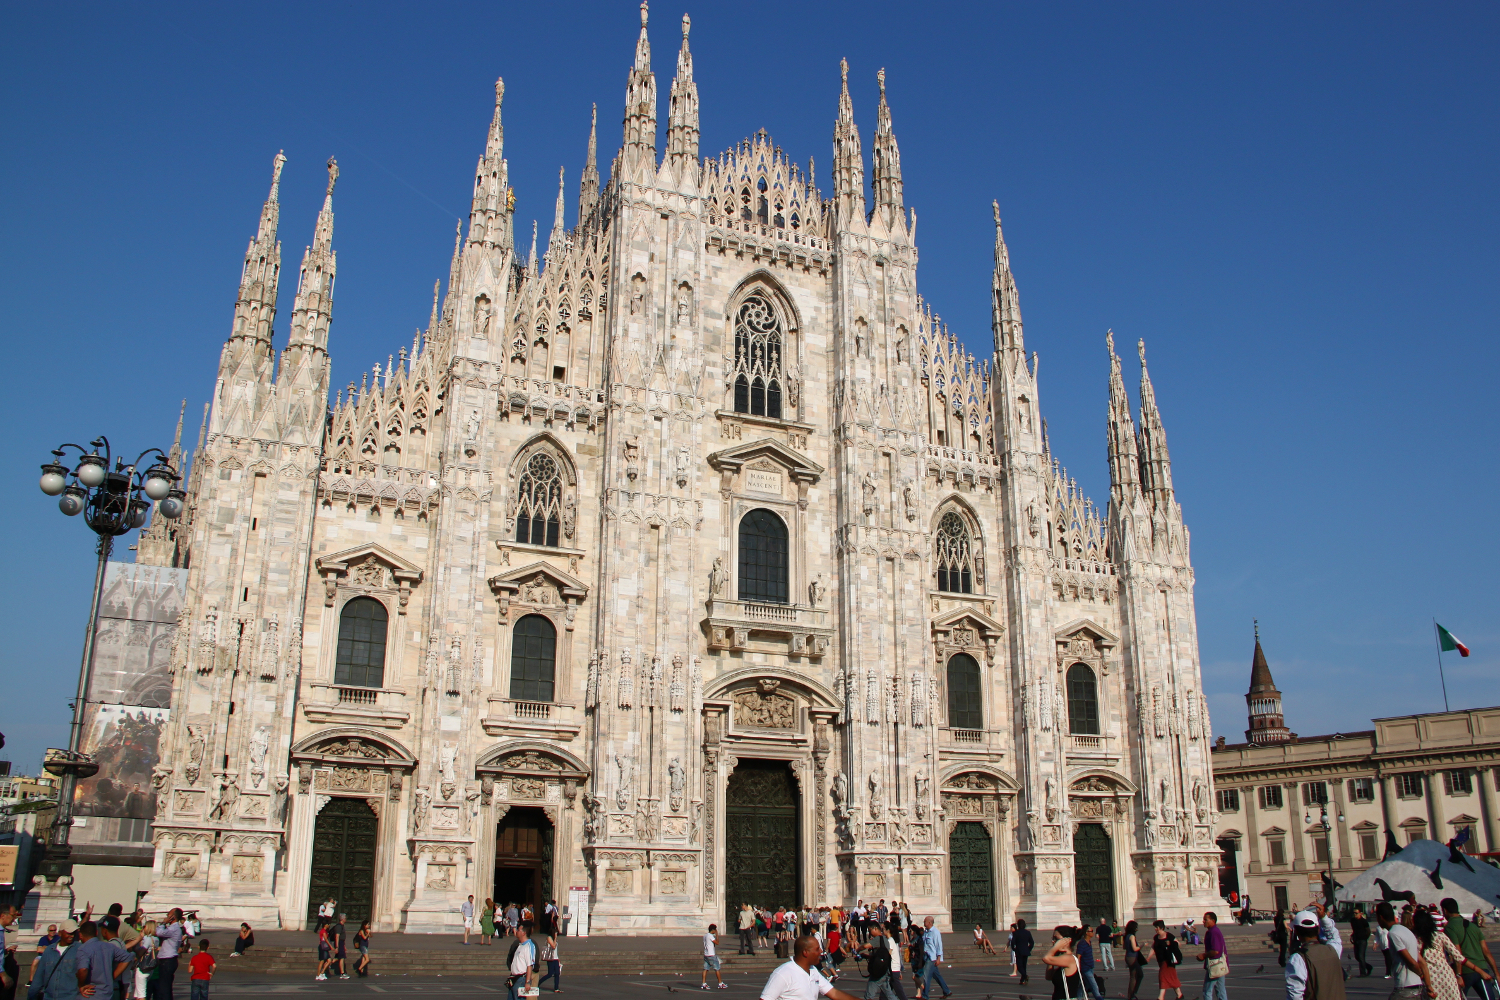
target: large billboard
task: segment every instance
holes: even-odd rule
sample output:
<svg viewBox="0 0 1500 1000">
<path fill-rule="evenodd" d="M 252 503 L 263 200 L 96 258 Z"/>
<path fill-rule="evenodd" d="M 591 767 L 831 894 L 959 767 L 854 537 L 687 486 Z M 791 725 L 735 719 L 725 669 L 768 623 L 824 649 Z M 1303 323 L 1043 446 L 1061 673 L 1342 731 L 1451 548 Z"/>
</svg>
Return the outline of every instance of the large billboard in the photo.
<svg viewBox="0 0 1500 1000">
<path fill-rule="evenodd" d="M 151 781 L 152 772 L 159 761 L 159 742 L 169 716 L 168 709 L 133 706 L 89 705 L 83 752 L 92 755 L 100 770 L 93 776 L 79 781 L 75 795 L 75 813 L 84 816 L 154 819 L 156 812 L 156 793 Z"/>
</svg>

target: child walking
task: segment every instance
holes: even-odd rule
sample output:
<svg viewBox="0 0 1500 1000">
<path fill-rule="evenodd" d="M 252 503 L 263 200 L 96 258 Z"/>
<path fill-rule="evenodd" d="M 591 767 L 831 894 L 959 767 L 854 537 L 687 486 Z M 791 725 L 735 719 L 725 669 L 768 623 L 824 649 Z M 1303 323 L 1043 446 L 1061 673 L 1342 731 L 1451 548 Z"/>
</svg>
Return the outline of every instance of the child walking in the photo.
<svg viewBox="0 0 1500 1000">
<path fill-rule="evenodd" d="M 702 939 L 702 949 L 703 969 L 700 989 L 706 990 L 710 988 L 707 981 L 708 972 L 712 971 L 716 977 L 720 989 L 728 988 L 722 979 L 721 966 L 721 961 L 716 952 L 717 940 L 717 924 L 710 924 Z"/>
<path fill-rule="evenodd" d="M 191 976 L 190 981 L 191 1000 L 208 1000 L 210 982 L 216 967 L 216 961 L 209 951 L 210 943 L 209 938 L 201 938 L 198 943 L 198 951 L 190 961 Z"/>
</svg>

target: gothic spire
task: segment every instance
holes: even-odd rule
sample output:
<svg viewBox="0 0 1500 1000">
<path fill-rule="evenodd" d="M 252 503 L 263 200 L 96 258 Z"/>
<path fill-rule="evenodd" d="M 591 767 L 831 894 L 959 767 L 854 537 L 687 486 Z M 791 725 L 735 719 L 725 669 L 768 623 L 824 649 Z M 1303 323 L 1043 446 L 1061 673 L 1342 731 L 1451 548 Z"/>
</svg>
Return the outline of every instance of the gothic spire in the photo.
<svg viewBox="0 0 1500 1000">
<path fill-rule="evenodd" d="M 1139 488 L 1139 468 L 1136 449 L 1136 435 L 1128 397 L 1122 376 L 1120 360 L 1114 350 L 1113 333 L 1109 330 L 1106 339 L 1110 362 L 1110 383 L 1107 434 L 1107 448 L 1111 482 L 1111 496 L 1117 507 L 1127 504 L 1136 494 Z"/>
<path fill-rule="evenodd" d="M 669 99 L 669 123 L 667 157 L 677 169 L 693 169 L 697 166 L 699 131 L 698 94 L 693 78 L 693 65 L 689 45 L 690 17 L 684 13 L 682 20 L 682 42 L 677 61 L 677 75 L 673 82 Z"/>
<path fill-rule="evenodd" d="M 834 133 L 834 193 L 838 224 L 845 227 L 854 220 L 865 222 L 865 207 L 862 150 L 853 115 L 847 80 L 848 72 L 847 59 L 841 59 L 842 88 L 839 103 L 839 111 Z"/>
<path fill-rule="evenodd" d="M 456 307 L 457 301 L 455 294 L 461 275 L 462 245 L 462 220 L 456 221 L 454 247 L 450 263 L 450 270 L 445 298 L 442 309 L 442 316 L 445 321 L 450 320 Z M 435 326 L 427 332 L 429 339 L 437 335 L 437 330 Z"/>
<path fill-rule="evenodd" d="M 992 289 L 994 335 L 997 349 L 1012 348 L 1024 351 L 1024 336 L 1017 289 L 1010 264 L 1008 249 L 1004 238 L 998 201 L 992 201 L 995 227 L 995 262 Z"/>
<path fill-rule="evenodd" d="M 657 96 L 655 79 L 651 69 L 650 45 L 647 30 L 648 4 L 643 0 L 640 7 L 641 29 L 637 44 L 634 64 L 628 75 L 624 124 L 623 163 L 626 178 L 639 181 L 654 175 L 656 167 L 655 141 L 657 124 L 656 117 Z"/>
<path fill-rule="evenodd" d="M 530 251 L 528 257 L 528 273 L 534 277 L 538 272 L 537 243 L 538 225 L 537 220 L 533 219 L 532 236 Z"/>
<path fill-rule="evenodd" d="M 242 365 L 248 364 L 254 369 L 253 378 L 267 382 L 271 375 L 270 366 L 263 364 L 270 356 L 279 283 L 280 245 L 278 238 L 279 212 L 279 181 L 286 159 L 282 151 L 273 158 L 273 175 L 268 197 L 263 206 L 256 236 L 249 244 L 244 263 L 231 334 L 221 359 L 220 376 L 228 378 Z"/>
<path fill-rule="evenodd" d="M 1140 403 L 1141 418 L 1140 441 L 1141 478 L 1143 490 L 1170 509 L 1173 498 L 1170 461 L 1165 434 L 1146 365 L 1144 339 L 1137 342 L 1141 366 Z"/>
<path fill-rule="evenodd" d="M 896 228 L 904 223 L 903 183 L 901 174 L 899 149 L 892 129 L 891 116 L 886 96 L 884 67 L 877 72 L 880 94 L 875 135 L 872 147 L 873 169 L 872 183 L 876 209 L 884 215 L 887 228 Z"/>
<path fill-rule="evenodd" d="M 508 167 L 503 154 L 502 106 L 504 91 L 503 77 L 495 83 L 495 105 L 485 152 L 478 164 L 470 217 L 469 243 L 502 247 L 510 245 L 509 230 L 512 206 L 508 183 Z"/>
<path fill-rule="evenodd" d="M 332 195 L 339 173 L 336 159 L 330 158 L 327 165 L 328 181 L 324 203 L 317 220 L 313 244 L 305 249 L 293 310 L 289 343 L 283 358 L 283 378 L 305 365 L 309 355 L 326 358 L 336 264 L 336 256 L 332 249 L 333 223 Z"/>
<path fill-rule="evenodd" d="M 186 403 L 184 398 L 181 403 L 178 420 L 176 426 L 173 444 L 168 456 L 168 465 L 180 473 L 182 469 L 182 455 L 181 442 Z"/>
<path fill-rule="evenodd" d="M 597 208 L 599 193 L 599 175 L 597 165 L 597 104 L 593 104 L 586 164 L 581 176 L 579 194 L 579 208 L 578 217 L 580 224 Z"/>
<path fill-rule="evenodd" d="M 564 168 L 560 166 L 558 185 L 553 226 L 549 238 L 547 253 L 549 260 L 560 258 L 563 250 L 566 237 L 565 220 Z"/>
</svg>

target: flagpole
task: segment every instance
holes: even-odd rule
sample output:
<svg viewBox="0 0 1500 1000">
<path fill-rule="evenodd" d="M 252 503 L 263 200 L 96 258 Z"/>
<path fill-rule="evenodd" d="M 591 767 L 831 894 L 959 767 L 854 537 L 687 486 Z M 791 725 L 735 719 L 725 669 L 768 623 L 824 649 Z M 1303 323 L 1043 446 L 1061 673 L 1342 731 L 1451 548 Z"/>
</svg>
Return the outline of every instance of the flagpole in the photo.
<svg viewBox="0 0 1500 1000">
<path fill-rule="evenodd" d="M 1449 706 L 1445 680 L 1442 664 L 1441 655 L 1442 650 L 1441 645 L 1441 637 L 1438 631 L 1438 627 L 1434 617 L 1433 621 L 1435 642 L 1437 646 L 1437 656 L 1445 706 L 1445 712 L 1449 711 Z"/>
</svg>

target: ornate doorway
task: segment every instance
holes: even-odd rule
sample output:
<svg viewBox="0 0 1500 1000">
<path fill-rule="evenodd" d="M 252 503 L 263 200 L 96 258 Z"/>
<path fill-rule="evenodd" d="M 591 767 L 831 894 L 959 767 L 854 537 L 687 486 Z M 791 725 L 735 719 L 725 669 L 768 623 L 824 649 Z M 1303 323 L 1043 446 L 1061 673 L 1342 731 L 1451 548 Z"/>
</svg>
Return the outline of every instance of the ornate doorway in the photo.
<svg viewBox="0 0 1500 1000">
<path fill-rule="evenodd" d="M 317 816 L 312 851 L 308 913 L 309 923 L 316 922 L 318 906 L 330 898 L 336 900 L 337 912 L 346 914 L 356 928 L 361 921 L 372 918 L 378 818 L 364 799 L 339 797 L 331 799 Z"/>
<path fill-rule="evenodd" d="M 992 855 L 992 839 L 981 822 L 960 822 L 955 824 L 949 839 L 949 855 L 951 913 L 955 932 L 974 923 L 990 929 L 996 928 L 995 895 Z"/>
<path fill-rule="evenodd" d="M 534 913 L 540 915 L 546 902 L 553 897 L 552 884 L 552 868 L 554 844 L 554 826 L 541 808 L 515 807 L 509 810 L 498 825 L 496 836 L 495 861 L 494 900 L 502 906 L 512 902 L 531 905 Z"/>
<path fill-rule="evenodd" d="M 726 838 L 725 927 L 737 927 L 733 916 L 744 903 L 771 908 L 799 905 L 800 840 L 799 797 L 789 766 L 783 761 L 741 760 L 727 781 L 725 814 Z"/>
<path fill-rule="evenodd" d="M 1085 926 L 1102 920 L 1112 920 L 1116 918 L 1113 879 L 1112 843 L 1102 824 L 1088 823 L 1081 825 L 1074 839 L 1076 878 L 1076 901 L 1080 911 L 1080 919 Z"/>
</svg>

